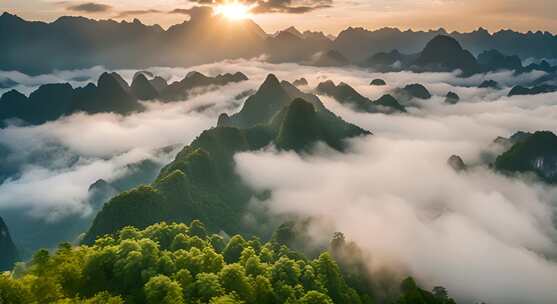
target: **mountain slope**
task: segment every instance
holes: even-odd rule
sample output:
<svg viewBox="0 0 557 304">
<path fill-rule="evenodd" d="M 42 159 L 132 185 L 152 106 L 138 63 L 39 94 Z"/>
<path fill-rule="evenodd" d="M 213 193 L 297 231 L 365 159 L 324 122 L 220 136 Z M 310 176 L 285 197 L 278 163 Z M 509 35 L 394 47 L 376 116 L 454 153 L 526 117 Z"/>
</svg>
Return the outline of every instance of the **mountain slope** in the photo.
<svg viewBox="0 0 557 304">
<path fill-rule="evenodd" d="M 317 86 L 316 90 L 318 93 L 330 96 L 342 104 L 348 105 L 358 112 L 377 113 L 389 113 L 406 112 L 405 107 L 398 103 L 398 102 L 392 95 L 383 95 L 380 99 L 373 101 L 363 96 L 346 83 L 342 83 L 335 85 L 331 80 L 321 83 Z"/>
<path fill-rule="evenodd" d="M 521 133 L 521 138 L 512 141 L 515 142 L 510 149 L 498 156 L 495 162 L 495 168 L 500 171 L 513 173 L 518 172 L 522 173 L 527 172 L 532 172 L 544 180 L 551 183 L 557 182 L 557 137 L 553 132 L 545 131 L 532 133 Z"/>
<path fill-rule="evenodd" d="M 18 255 L 15 245 L 12 240 L 7 226 L 1 216 L 0 219 L 0 272 L 11 269 L 16 261 Z"/>
<path fill-rule="evenodd" d="M 111 69 L 124 68 L 144 68 L 152 66 L 188 66 L 226 59 L 249 58 L 260 55 L 264 52 L 266 35 L 260 27 L 251 20 L 231 21 L 221 16 L 214 15 L 209 7 L 192 9 L 188 12 L 189 20 L 173 26 L 166 30 L 157 25 L 152 26 L 144 25 L 137 19 L 132 22 L 107 20 L 94 20 L 81 17 L 62 17 L 51 23 L 27 21 L 5 12 L 0 18 L 0 40 L 3 46 L 0 50 L 0 70 L 16 70 L 31 74 L 48 73 L 54 70 L 85 68 L 101 65 Z"/>
<path fill-rule="evenodd" d="M 464 48 L 469 50 L 476 55 L 486 50 L 496 49 L 504 53 L 518 55 L 521 59 L 534 58 L 557 58 L 557 36 L 547 32 L 533 32 L 521 33 L 510 30 L 502 30 L 492 34 L 482 28 L 466 33 L 453 32 L 449 33 L 443 29 L 425 31 L 401 30 L 394 28 L 384 28 L 372 31 L 361 28 L 350 27 L 340 33 L 333 43 L 333 48 L 339 51 L 354 62 L 362 62 L 374 54 L 382 52 L 389 52 L 396 49 L 405 54 L 411 54 L 420 52 L 426 43 L 438 35 L 448 35 L 458 40 Z"/>
<path fill-rule="evenodd" d="M 16 118 L 35 125 L 54 120 L 78 112 L 85 112 L 90 114 L 111 112 L 124 115 L 145 109 L 139 100 L 146 100 L 161 99 L 165 101 L 174 101 L 187 99 L 193 89 L 205 87 L 221 86 L 231 83 L 235 83 L 247 80 L 247 76 L 240 72 L 233 74 L 221 74 L 214 77 L 209 77 L 197 72 L 191 72 L 182 80 L 169 85 L 160 77 L 147 78 L 144 73 L 139 73 L 134 77 L 131 87 L 118 73 L 104 73 L 100 76 L 97 85 L 91 83 L 84 87 L 72 88 L 70 84 L 50 84 L 42 85 L 28 97 L 14 90 L 4 93 L 0 99 L 0 121 Z"/>
<path fill-rule="evenodd" d="M 438 35 L 428 42 L 418 58 L 413 64 L 425 69 L 425 70 L 442 71 L 451 71 L 459 69 L 466 75 L 471 75 L 480 72 L 481 69 L 475 57 L 468 51 L 463 49 L 456 39 L 448 36 Z"/>
<path fill-rule="evenodd" d="M 27 21 L 6 12 L 0 16 L 0 39 L 3 43 L 0 53 L 0 70 L 16 70 L 31 74 L 47 73 L 55 70 L 85 68 L 101 65 L 112 69 L 123 68 L 144 68 L 152 66 L 190 66 L 228 59 L 257 57 L 266 54 L 271 62 L 307 62 L 316 53 L 334 50 L 353 63 L 361 63 L 374 54 L 396 50 L 406 54 L 419 53 L 426 43 L 438 35 L 448 35 L 458 40 L 465 48 L 476 54 L 493 49 L 522 58 L 557 58 L 557 37 L 548 32 L 522 33 L 506 30 L 491 34 L 482 28 L 469 33 L 448 33 L 443 29 L 428 31 L 403 31 L 392 28 L 384 28 L 373 32 L 360 28 L 347 28 L 333 41 L 319 32 L 300 32 L 292 27 L 275 35 L 268 35 L 252 20 L 231 21 L 213 13 L 208 7 L 196 7 L 185 12 L 190 19 L 165 30 L 158 25 L 148 26 L 136 19 L 132 22 L 107 20 L 94 20 L 81 17 L 62 17 L 51 23 Z"/>
<path fill-rule="evenodd" d="M 270 144 L 274 144 L 280 149 L 299 151 L 306 150 L 317 141 L 322 141 L 339 151 L 345 148 L 344 139 L 352 137 L 366 135 L 370 133 L 346 122 L 325 109 L 300 99 L 293 101 L 275 76 L 269 75 L 258 91 L 245 104 L 243 109 L 236 116 L 232 116 L 222 125 L 204 132 L 176 156 L 175 160 L 163 168 L 154 183 L 120 194 L 105 205 L 94 221 L 84 240 L 89 244 L 96 236 L 112 233 L 124 226 L 131 225 L 141 228 L 160 221 L 189 221 L 193 219 L 203 220 L 211 230 L 232 233 L 243 232 L 254 233 L 253 227 L 245 226 L 241 219 L 245 212 L 251 197 L 257 195 L 239 180 L 235 174 L 233 156 L 238 152 L 258 150 Z M 315 96 L 313 102 L 320 101 Z"/>
</svg>

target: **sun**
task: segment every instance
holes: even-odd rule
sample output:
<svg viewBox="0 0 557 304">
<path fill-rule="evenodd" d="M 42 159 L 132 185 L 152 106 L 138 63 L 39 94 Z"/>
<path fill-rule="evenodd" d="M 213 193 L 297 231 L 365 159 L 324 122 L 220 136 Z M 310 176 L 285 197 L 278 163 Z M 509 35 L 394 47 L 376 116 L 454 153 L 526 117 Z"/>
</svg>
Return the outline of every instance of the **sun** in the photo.
<svg viewBox="0 0 557 304">
<path fill-rule="evenodd" d="M 251 16 L 250 12 L 253 6 L 249 6 L 235 1 L 236 2 L 231 2 L 219 5 L 215 9 L 215 14 L 221 15 L 229 19 L 234 20 L 240 20 L 249 18 Z"/>
</svg>

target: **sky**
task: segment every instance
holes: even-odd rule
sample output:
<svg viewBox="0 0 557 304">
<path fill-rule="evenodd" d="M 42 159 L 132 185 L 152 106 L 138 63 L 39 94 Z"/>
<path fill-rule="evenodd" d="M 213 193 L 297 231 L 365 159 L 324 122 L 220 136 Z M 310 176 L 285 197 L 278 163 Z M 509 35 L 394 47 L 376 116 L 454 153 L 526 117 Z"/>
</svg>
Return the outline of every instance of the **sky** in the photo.
<svg viewBox="0 0 557 304">
<path fill-rule="evenodd" d="M 159 24 L 165 27 L 185 21 L 185 15 L 171 12 L 177 9 L 185 9 L 201 5 L 210 5 L 217 6 L 226 1 L 242 1 L 252 7 L 251 17 L 266 31 L 270 33 L 293 25 L 302 30 L 318 30 L 335 35 L 349 26 L 373 29 L 385 27 L 397 27 L 403 29 L 417 29 L 422 30 L 444 28 L 448 30 L 469 31 L 482 27 L 492 32 L 502 29 L 511 29 L 521 31 L 544 31 L 557 32 L 557 19 L 554 14 L 557 9 L 557 1 L 553 0 L 378 0 L 153 0 L 147 1 L 121 0 L 1 0 L 0 11 L 8 11 L 26 19 L 47 21 L 51 21 L 63 15 L 81 15 L 96 19 L 132 20 L 136 18 L 147 24 Z"/>
</svg>

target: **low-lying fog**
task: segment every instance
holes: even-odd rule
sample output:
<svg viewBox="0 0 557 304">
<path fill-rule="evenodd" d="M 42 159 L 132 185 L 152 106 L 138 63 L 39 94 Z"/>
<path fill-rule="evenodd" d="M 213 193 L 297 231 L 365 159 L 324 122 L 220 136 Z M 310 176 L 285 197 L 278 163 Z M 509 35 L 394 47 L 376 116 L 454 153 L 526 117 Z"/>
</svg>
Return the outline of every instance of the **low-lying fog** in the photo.
<svg viewBox="0 0 557 304">
<path fill-rule="evenodd" d="M 530 177 L 512 178 L 493 173 L 484 163 L 499 151 L 491 144 L 497 136 L 511 136 L 515 131 L 557 130 L 557 94 L 506 97 L 511 86 L 532 81 L 543 74 L 536 72 L 516 76 L 508 71 L 462 79 L 451 73 L 414 73 L 404 72 L 379 74 L 359 69 L 317 68 L 288 64 L 275 65 L 258 61 L 222 61 L 189 69 L 153 68 L 148 70 L 169 80 L 179 80 L 193 69 L 209 75 L 239 71 L 245 73 L 251 80 L 203 93 L 189 100 L 170 104 L 149 103 L 148 111 L 124 117 L 111 114 L 88 115 L 78 114 L 39 126 L 29 127 L 13 126 L 0 131 L 0 145 L 8 148 L 6 159 L 13 161 L 14 173 L 0 185 L 0 211 L 19 209 L 31 216 L 56 221 L 69 216 L 90 216 L 91 209 L 85 204 L 89 186 L 100 178 L 111 180 L 124 174 L 128 165 L 148 158 L 162 164 L 167 163 L 174 153 L 155 153 L 160 148 L 187 144 L 205 129 L 213 127 L 220 112 L 236 112 L 242 103 L 233 97 L 249 89 L 256 89 L 268 73 L 274 73 L 282 80 L 292 81 L 304 76 L 309 82 L 307 92 L 326 79 L 348 83 L 365 96 L 374 100 L 391 89 L 411 83 L 422 83 L 435 96 L 406 114 L 392 115 L 357 113 L 326 97 L 320 97 L 328 108 L 347 120 L 373 132 L 374 136 L 351 140 L 351 149 L 343 155 L 318 145 L 311 156 L 276 152 L 271 147 L 263 151 L 236 155 L 237 171 L 253 188 L 274 190 L 268 202 L 269 212 L 315 218 L 313 230 L 316 241 L 327 241 L 333 232 L 341 231 L 370 254 L 368 266 L 372 272 L 385 266 L 404 269 L 428 287 L 443 285 L 458 299 L 494 303 L 554 303 L 557 298 L 557 234 L 553 217 L 557 204 L 557 190 L 534 181 Z M 18 88 L 27 93 L 42 83 L 69 81 L 75 86 L 96 80 L 105 69 L 94 68 L 89 70 L 69 71 L 34 77 L 11 72 L 10 78 L 20 83 Z M 471 168 L 458 174 L 445 163 L 452 154 L 459 154 Z M 503 88 L 499 90 L 476 88 L 485 79 L 497 80 Z M 462 98 L 458 105 L 446 105 L 443 101 L 448 91 L 456 92 Z M 373 78 L 382 78 L 389 84 L 383 88 L 368 85 Z M 135 70 L 116 71 L 130 82 Z"/>
</svg>

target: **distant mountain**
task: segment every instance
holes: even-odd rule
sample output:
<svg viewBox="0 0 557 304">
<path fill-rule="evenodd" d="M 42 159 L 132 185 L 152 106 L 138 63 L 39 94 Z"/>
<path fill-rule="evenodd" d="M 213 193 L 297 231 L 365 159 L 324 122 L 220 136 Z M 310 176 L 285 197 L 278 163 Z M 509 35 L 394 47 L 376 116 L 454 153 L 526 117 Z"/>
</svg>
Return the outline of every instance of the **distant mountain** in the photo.
<svg viewBox="0 0 557 304">
<path fill-rule="evenodd" d="M 539 94 L 557 92 L 557 86 L 549 85 L 544 85 L 536 86 L 529 88 L 518 85 L 514 87 L 513 87 L 509 93 L 508 94 L 509 97 L 513 96 L 522 95 L 535 95 Z"/>
<path fill-rule="evenodd" d="M 448 35 L 458 40 L 464 48 L 477 55 L 486 50 L 496 49 L 507 54 L 518 55 L 521 59 L 534 58 L 557 58 L 557 36 L 547 32 L 534 32 L 520 33 L 509 30 L 503 30 L 492 34 L 481 28 L 473 32 L 465 33 L 454 32 L 449 33 L 443 29 L 427 31 L 414 31 L 410 30 L 404 31 L 394 28 L 387 28 L 371 31 L 361 28 L 354 28 L 350 27 L 340 33 L 334 42 L 333 47 L 349 58 L 354 62 L 363 62 L 373 54 L 384 52 L 389 52 L 396 49 L 403 53 L 411 54 L 420 52 L 426 43 L 438 35 Z"/>
<path fill-rule="evenodd" d="M 499 70 L 518 70 L 522 69 L 522 62 L 520 58 L 516 55 L 508 56 L 503 54 L 497 50 L 493 49 L 480 53 L 478 57 L 478 63 L 482 65 L 485 69 L 494 71 Z"/>
<path fill-rule="evenodd" d="M 88 244 L 97 236 L 114 232 L 127 225 L 143 227 L 163 220 L 185 222 L 195 219 L 202 219 L 212 230 L 230 233 L 241 232 L 254 233 L 253 229 L 245 225 L 241 220 L 251 198 L 256 194 L 239 180 L 234 172 L 234 154 L 244 151 L 254 151 L 271 144 L 286 150 L 304 151 L 317 141 L 321 141 L 336 149 L 342 150 L 345 146 L 344 139 L 352 137 L 366 135 L 370 133 L 346 122 L 326 109 L 316 96 L 305 94 L 286 82 L 281 82 L 273 75 L 269 75 L 256 93 L 247 99 L 240 113 L 230 116 L 224 115 L 219 118 L 219 126 L 204 132 L 178 154 L 175 160 L 163 168 L 154 183 L 149 186 L 143 186 L 121 194 L 106 204 L 96 217 L 84 240 Z"/>
<path fill-rule="evenodd" d="M 166 83 L 162 84 L 163 87 L 157 86 L 146 77 L 144 73 L 140 73 L 134 77 L 130 88 L 132 93 L 140 100 L 152 100 L 160 97 L 160 92 L 167 86 Z"/>
<path fill-rule="evenodd" d="M 404 62 L 408 59 L 416 59 L 411 55 L 401 55 L 419 53 L 427 43 L 439 35 L 451 36 L 460 42 L 463 47 L 475 54 L 494 49 L 506 54 L 516 55 L 523 60 L 529 58 L 557 58 L 557 37 L 549 33 L 519 33 L 511 31 L 502 31 L 492 34 L 482 29 L 469 33 L 448 33 L 442 29 L 426 32 L 402 31 L 390 28 L 371 31 L 360 28 L 348 28 L 333 39 L 320 32 L 300 32 L 294 26 L 269 36 L 252 20 L 232 21 L 212 13 L 211 9 L 198 7 L 189 11 L 190 19 L 165 30 L 158 25 L 148 26 L 136 19 L 132 22 L 105 20 L 98 21 L 81 17 L 62 17 L 51 23 L 27 21 L 6 12 L 0 16 L 0 29 L 9 29 L 9 31 L 0 31 L 0 40 L 3 46 L 0 50 L 0 70 L 16 70 L 31 74 L 47 73 L 54 70 L 85 68 L 100 65 L 113 69 L 122 68 L 143 68 L 153 66 L 190 66 L 227 59 L 258 57 L 266 53 L 269 62 L 308 62 L 316 54 L 333 50 L 348 59 L 350 63 L 366 65 L 390 65 L 398 61 Z M 531 65 L 536 69 L 549 69 L 544 65 Z M 7 88 L 13 86 L 13 82 L 1 82 Z M 390 51 L 397 50 L 398 54 Z"/>
<path fill-rule="evenodd" d="M 388 84 L 385 81 L 385 80 L 377 78 L 378 79 L 373 79 L 370 83 L 371 86 L 384 86 Z"/>
<path fill-rule="evenodd" d="M 265 41 L 265 52 L 270 62 L 279 63 L 286 62 L 311 63 L 314 56 L 320 53 L 326 53 L 331 49 L 332 41 L 325 36 L 310 32 L 301 33 L 293 27 L 279 32 L 272 36 L 268 37 Z"/>
<path fill-rule="evenodd" d="M 522 133 L 520 139 L 515 140 L 511 148 L 496 158 L 495 168 L 500 171 L 512 173 L 518 173 L 530 172 L 535 174 L 545 181 L 552 183 L 557 182 L 557 137 L 554 133 L 547 131 L 542 131 L 531 134 L 527 133 Z"/>
<path fill-rule="evenodd" d="M 0 219 L 0 272 L 12 269 L 12 268 L 18 257 L 18 253 L 16 247 L 11 238 L 10 233 L 7 226 L 1 216 Z"/>
<path fill-rule="evenodd" d="M 406 104 L 413 99 L 417 99 L 426 100 L 430 99 L 432 96 L 425 86 L 421 84 L 415 83 L 413 84 L 409 84 L 402 88 L 393 89 L 392 93 L 402 104 Z"/>
<path fill-rule="evenodd" d="M 0 121 L 11 119 L 18 119 L 31 124 L 39 124 L 78 112 L 85 112 L 91 114 L 109 112 L 124 114 L 144 110 L 139 100 L 161 99 L 165 101 L 186 100 L 193 89 L 204 87 L 219 86 L 247 80 L 247 76 L 241 73 L 218 75 L 214 77 L 209 77 L 197 72 L 191 72 L 183 80 L 167 85 L 165 81 L 159 77 L 148 79 L 145 73 L 135 74 L 131 87 L 118 73 L 104 73 L 100 76 L 97 85 L 91 83 L 84 87 L 74 88 L 69 84 L 50 84 L 42 85 L 28 97 L 14 90 L 4 93 L 0 99 Z"/>
<path fill-rule="evenodd" d="M 237 72 L 233 74 L 228 73 L 224 74 L 220 74 L 214 77 L 209 77 L 198 72 L 194 71 L 189 73 L 180 81 L 169 84 L 168 86 L 159 91 L 159 96 L 161 100 L 169 101 L 184 100 L 188 98 L 191 91 L 196 88 L 216 86 L 223 86 L 232 83 L 236 83 L 248 80 L 247 76 L 241 72 Z"/>
<path fill-rule="evenodd" d="M 140 185 L 152 182 L 158 175 L 162 166 L 160 162 L 147 159 L 126 166 L 122 171 L 122 175 L 110 180 L 97 180 L 89 186 L 87 197 L 82 201 L 75 202 L 91 208 L 91 213 L 79 216 L 78 215 L 62 217 L 55 220 L 46 220 L 45 218 L 28 215 L 27 209 L 15 207 L 9 209 L 3 208 L 1 212 L 4 219 L 10 223 L 10 230 L 12 238 L 18 245 L 20 259 L 29 259 L 32 252 L 41 248 L 53 248 L 63 241 L 77 241 L 80 235 L 90 227 L 94 216 L 108 200 L 122 192 L 127 191 Z M 151 152 L 162 158 L 168 158 L 167 154 L 173 151 L 177 147 L 168 147 Z M 40 153 L 45 162 L 49 160 L 48 156 Z M 62 153 L 59 149 L 58 153 Z"/>
<path fill-rule="evenodd" d="M 482 88 L 484 88 L 499 89 L 500 87 L 499 83 L 497 81 L 489 79 L 485 80 L 477 87 Z"/>
<path fill-rule="evenodd" d="M 361 66 L 366 67 L 371 67 L 376 70 L 381 72 L 396 71 L 410 68 L 409 66 L 416 60 L 420 53 L 412 54 L 402 54 L 397 50 L 393 50 L 389 52 L 381 52 L 374 54 L 358 64 Z"/>
<path fill-rule="evenodd" d="M 448 92 L 445 99 L 445 103 L 452 104 L 457 104 L 460 100 L 460 98 L 456 93 L 452 92 Z"/>
<path fill-rule="evenodd" d="M 276 37 L 282 33 L 285 32 L 289 33 L 302 39 L 322 40 L 325 41 L 329 40 L 330 41 L 335 40 L 330 37 L 326 35 L 322 32 L 314 31 L 304 31 L 303 33 L 293 26 L 292 26 L 280 31 L 278 31 L 272 35 L 272 37 Z"/>
<path fill-rule="evenodd" d="M 334 50 L 331 50 L 323 52 L 319 52 L 313 55 L 311 59 L 307 64 L 314 66 L 323 67 L 339 67 L 349 65 L 350 61 L 340 53 Z"/>
<path fill-rule="evenodd" d="M 463 171 L 467 169 L 467 165 L 466 165 L 461 157 L 457 155 L 451 155 L 447 161 L 447 164 L 454 170 L 458 172 L 459 172 Z"/>
<path fill-rule="evenodd" d="M 266 34 L 257 24 L 250 20 L 236 21 L 232 22 L 222 16 L 214 15 L 210 8 L 197 8 L 190 11 L 190 20 L 173 26 L 166 30 L 157 25 L 152 26 L 144 25 L 137 19 L 132 22 L 117 22 L 110 20 L 97 21 L 81 17 L 62 17 L 51 23 L 25 21 L 17 16 L 6 13 L 0 16 L 0 30 L 0 38 L 3 46 L 0 50 L 0 70 L 16 70 L 31 74 L 47 73 L 57 69 L 74 69 L 102 65 L 111 69 L 124 68 L 140 68 L 154 66 L 188 66 L 226 59 L 255 57 L 264 54 Z"/>
<path fill-rule="evenodd" d="M 405 107 L 400 104 L 392 95 L 383 95 L 380 99 L 373 101 L 363 96 L 350 86 L 343 82 L 337 85 L 332 81 L 321 82 L 317 87 L 315 92 L 332 97 L 340 103 L 352 107 L 355 111 L 373 113 L 391 113 L 406 112 Z"/>
<path fill-rule="evenodd" d="M 505 55 L 499 51 L 494 49 L 482 52 L 477 58 L 470 52 L 462 47 L 460 43 L 453 37 L 446 35 L 437 35 L 430 40 L 420 52 L 408 54 L 404 54 L 395 49 L 389 52 L 382 52 L 376 53 L 365 59 L 357 63 L 359 66 L 372 68 L 373 70 L 381 72 L 389 72 L 406 70 L 417 72 L 450 72 L 456 70 L 462 71 L 461 75 L 466 77 L 478 73 L 496 72 L 502 70 L 509 70 L 519 73 L 530 72 L 535 70 L 550 73 L 538 78 L 535 82 L 542 83 L 554 79 L 557 67 L 550 65 L 547 61 L 543 60 L 538 64 L 534 63 L 527 66 L 523 66 L 522 61 L 517 55 Z"/>
<path fill-rule="evenodd" d="M 543 60 L 539 63 L 532 63 L 523 68 L 523 70 L 527 71 L 531 71 L 535 70 L 542 71 L 549 73 L 556 73 L 557 71 L 557 66 L 553 66 L 549 64 L 546 60 Z"/>
<path fill-rule="evenodd" d="M 297 87 L 301 86 L 305 86 L 309 85 L 309 84 L 306 78 L 302 77 L 302 78 L 297 79 L 291 83 L 293 84 L 293 85 Z"/>
<path fill-rule="evenodd" d="M 419 56 L 412 64 L 422 70 L 429 71 L 451 71 L 459 69 L 466 75 L 471 75 L 479 72 L 482 70 L 475 57 L 468 51 L 462 48 L 456 39 L 448 36 L 438 35 L 428 42 Z"/>
</svg>

